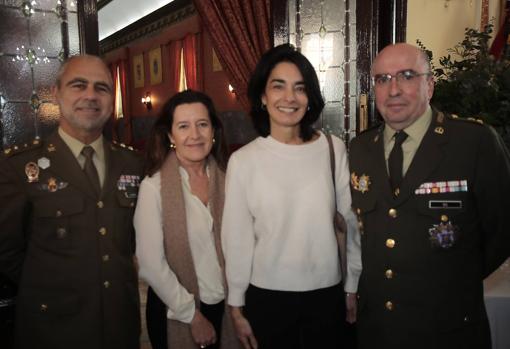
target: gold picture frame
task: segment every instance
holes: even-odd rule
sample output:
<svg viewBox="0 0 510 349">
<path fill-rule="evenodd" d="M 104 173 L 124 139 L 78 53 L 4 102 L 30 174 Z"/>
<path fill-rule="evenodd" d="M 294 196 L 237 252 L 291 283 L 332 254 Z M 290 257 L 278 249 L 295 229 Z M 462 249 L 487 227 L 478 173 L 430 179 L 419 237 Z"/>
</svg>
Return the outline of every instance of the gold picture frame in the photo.
<svg viewBox="0 0 510 349">
<path fill-rule="evenodd" d="M 162 75 L 163 77 L 162 71 L 161 48 L 160 46 L 149 51 L 150 76 L 150 81 L 151 85 L 161 84 L 162 80 Z"/>
<path fill-rule="evenodd" d="M 139 88 L 144 87 L 144 70 L 143 53 L 133 57 L 133 74 L 134 86 L 135 88 Z"/>
</svg>

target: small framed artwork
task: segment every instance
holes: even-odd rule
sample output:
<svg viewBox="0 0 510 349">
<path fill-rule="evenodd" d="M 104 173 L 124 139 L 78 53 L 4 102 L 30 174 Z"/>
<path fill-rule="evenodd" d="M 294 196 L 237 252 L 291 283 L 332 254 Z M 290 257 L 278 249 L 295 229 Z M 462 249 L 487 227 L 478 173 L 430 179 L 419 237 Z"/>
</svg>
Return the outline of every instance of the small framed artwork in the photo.
<svg viewBox="0 0 510 349">
<path fill-rule="evenodd" d="M 133 57 L 133 71 L 134 87 L 137 88 L 144 87 L 144 68 L 143 57 L 143 53 Z"/>
<path fill-rule="evenodd" d="M 155 85 L 161 83 L 162 81 L 162 69 L 161 50 L 161 46 L 156 48 L 149 51 L 150 69 L 150 79 L 151 85 Z"/>
</svg>

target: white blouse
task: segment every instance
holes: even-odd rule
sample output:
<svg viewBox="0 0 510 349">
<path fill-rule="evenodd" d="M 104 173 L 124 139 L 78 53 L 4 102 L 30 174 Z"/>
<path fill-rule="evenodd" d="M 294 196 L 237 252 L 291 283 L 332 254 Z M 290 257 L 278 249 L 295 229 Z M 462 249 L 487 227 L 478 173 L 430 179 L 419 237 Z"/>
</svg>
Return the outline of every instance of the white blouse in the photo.
<svg viewBox="0 0 510 349">
<path fill-rule="evenodd" d="M 134 224 L 136 231 L 136 254 L 139 265 L 139 274 L 153 289 L 158 296 L 167 306 L 167 318 L 191 323 L 195 311 L 194 295 L 190 294 L 179 282 L 174 272 L 170 269 L 165 255 L 163 233 L 163 227 L 160 190 L 161 190 L 161 181 L 160 172 L 156 172 L 152 177 L 147 177 L 141 182 L 134 220 Z M 180 166 L 179 171 L 181 176 L 186 214 L 186 221 L 191 252 L 197 277 L 201 301 L 207 304 L 215 304 L 223 300 L 225 295 L 222 279 L 222 274 L 214 244 L 213 231 L 213 220 L 209 209 L 191 192 L 188 173 Z"/>
</svg>

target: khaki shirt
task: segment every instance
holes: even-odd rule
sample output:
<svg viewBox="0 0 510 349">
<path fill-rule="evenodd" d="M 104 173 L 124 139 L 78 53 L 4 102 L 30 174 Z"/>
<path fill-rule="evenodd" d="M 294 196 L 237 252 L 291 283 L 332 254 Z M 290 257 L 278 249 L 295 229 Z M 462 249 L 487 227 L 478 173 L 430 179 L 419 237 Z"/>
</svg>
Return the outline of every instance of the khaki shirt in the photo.
<svg viewBox="0 0 510 349">
<path fill-rule="evenodd" d="M 89 144 L 94 150 L 93 161 L 98 173 L 98 175 L 101 187 L 103 187 L 105 176 L 105 163 L 104 142 L 102 134 L 100 137 L 93 142 Z M 58 133 L 67 146 L 69 147 L 72 153 L 79 163 L 81 168 L 83 168 L 85 164 L 85 157 L 81 153 L 83 147 L 87 145 L 69 135 L 63 130 L 59 126 Z"/>
<path fill-rule="evenodd" d="M 425 112 L 413 123 L 408 127 L 403 130 L 408 134 L 408 136 L 402 145 L 403 155 L 403 175 L 405 175 L 428 128 L 429 128 L 432 118 L 432 111 L 429 105 Z M 394 145 L 394 134 L 397 132 L 386 124 L 384 130 L 384 147 L 386 166 L 388 172 L 388 161 L 389 155 Z"/>
</svg>

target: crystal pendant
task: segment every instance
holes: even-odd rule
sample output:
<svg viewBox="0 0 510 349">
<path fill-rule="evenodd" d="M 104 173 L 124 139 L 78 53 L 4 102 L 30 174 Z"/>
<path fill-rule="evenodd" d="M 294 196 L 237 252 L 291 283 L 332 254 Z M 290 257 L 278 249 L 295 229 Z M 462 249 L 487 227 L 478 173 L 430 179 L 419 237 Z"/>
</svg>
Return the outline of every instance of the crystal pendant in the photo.
<svg viewBox="0 0 510 349">
<path fill-rule="evenodd" d="M 302 41 L 304 37 L 304 32 L 300 27 L 297 32 L 297 36 L 300 41 Z"/>
<path fill-rule="evenodd" d="M 327 65 L 326 61 L 322 58 L 319 65 L 319 71 L 324 72 L 326 71 L 328 66 Z"/>
<path fill-rule="evenodd" d="M 38 58 L 36 53 L 32 48 L 28 48 L 26 51 L 26 59 L 30 65 L 32 65 L 38 62 Z"/>
<path fill-rule="evenodd" d="M 32 91 L 32 93 L 30 101 L 30 105 L 31 107 L 34 112 L 37 112 L 41 104 L 39 97 L 36 93 L 36 91 Z"/>
<path fill-rule="evenodd" d="M 319 35 L 321 39 L 324 39 L 327 33 L 327 30 L 323 23 L 322 22 L 319 30 Z"/>
<path fill-rule="evenodd" d="M 65 58 L 66 59 L 63 47 L 59 52 L 58 55 L 58 59 L 60 62 L 64 62 Z"/>
<path fill-rule="evenodd" d="M 60 20 L 62 20 L 64 16 L 64 7 L 59 3 L 58 3 L 54 10 L 57 16 Z"/>
<path fill-rule="evenodd" d="M 32 5 L 29 1 L 23 1 L 20 7 L 21 11 L 25 17 L 30 17 L 34 12 Z"/>
</svg>

